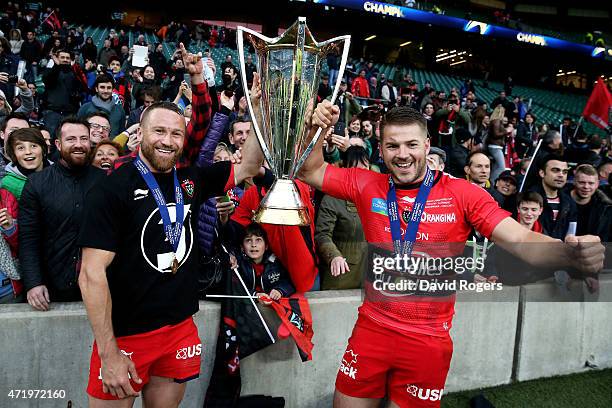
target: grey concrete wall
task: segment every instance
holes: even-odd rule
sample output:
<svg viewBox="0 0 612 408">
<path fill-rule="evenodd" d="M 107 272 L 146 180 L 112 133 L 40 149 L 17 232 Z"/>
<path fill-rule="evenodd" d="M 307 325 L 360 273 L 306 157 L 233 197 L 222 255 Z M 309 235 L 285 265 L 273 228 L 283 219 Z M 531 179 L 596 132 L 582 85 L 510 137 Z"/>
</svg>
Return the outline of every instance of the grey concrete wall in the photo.
<svg viewBox="0 0 612 408">
<path fill-rule="evenodd" d="M 596 296 L 589 294 L 580 282 L 573 281 L 568 293 L 562 294 L 554 283 L 538 283 L 522 287 L 523 307 L 521 326 L 522 335 L 517 352 L 517 381 L 523 381 L 537 378 L 581 372 L 589 369 L 584 365 L 587 360 L 596 363 L 600 369 L 612 367 L 612 275 L 602 275 L 600 279 L 600 290 Z M 561 298 L 571 301 L 561 303 L 553 301 Z"/>
<path fill-rule="evenodd" d="M 445 392 L 485 387 L 511 382 L 515 344 L 519 351 L 517 378 L 521 380 L 581 371 L 585 360 L 591 356 L 600 367 L 612 367 L 612 279 L 603 279 L 601 293 L 606 294 L 608 302 L 561 303 L 525 302 L 522 306 L 523 314 L 519 316 L 519 288 L 507 288 L 502 292 L 490 294 L 458 293 L 456 313 L 451 332 L 455 348 Z M 91 350 L 92 336 L 82 304 L 54 304 L 51 311 L 43 313 L 31 311 L 29 305 L 4 305 L 0 307 L 0 407 L 65 407 L 69 398 L 75 407 L 86 407 L 85 389 Z M 286 397 L 288 407 L 330 407 L 338 364 L 357 315 L 357 308 L 361 301 L 361 293 L 357 291 L 330 291 L 309 294 L 314 323 L 314 341 L 313 361 L 301 363 L 292 340 L 284 340 L 242 361 L 243 394 L 260 393 Z M 201 379 L 188 384 L 184 407 L 201 407 L 212 367 L 214 349 L 218 331 L 219 305 L 202 301 L 196 319 L 204 347 Z M 7 397 L 8 389 L 29 389 L 64 389 L 67 395 L 64 401 L 36 400 L 11 401 Z M 525 299 L 559 300 L 554 284 L 547 283 L 523 287 L 521 296 Z M 585 300 L 585 294 L 577 288 L 576 301 Z M 522 338 L 517 342 L 515 337 L 519 321 Z M 299 379 L 301 386 L 295 387 L 294 379 Z"/>
</svg>

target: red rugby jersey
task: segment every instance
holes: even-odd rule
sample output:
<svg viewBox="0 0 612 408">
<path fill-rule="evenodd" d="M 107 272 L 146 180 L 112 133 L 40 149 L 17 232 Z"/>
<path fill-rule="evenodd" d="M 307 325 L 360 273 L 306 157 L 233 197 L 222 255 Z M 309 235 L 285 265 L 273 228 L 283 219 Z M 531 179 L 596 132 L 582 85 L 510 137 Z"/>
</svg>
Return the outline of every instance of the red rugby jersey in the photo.
<svg viewBox="0 0 612 408">
<path fill-rule="evenodd" d="M 510 214 L 501 208 L 484 189 L 465 180 L 452 177 L 444 173 L 437 172 L 421 220 L 414 249 L 415 253 L 421 250 L 431 256 L 440 257 L 460 255 L 473 227 L 486 237 L 490 237 L 495 227 Z M 355 203 L 361 219 L 367 243 L 392 250 L 392 241 L 386 203 L 389 188 L 388 175 L 357 168 L 347 169 L 327 166 L 322 189 L 326 194 Z M 438 298 L 403 296 L 400 301 L 384 296 L 366 283 L 366 298 L 359 312 L 385 326 L 396 329 L 436 335 L 440 335 L 450 330 L 454 309 L 454 295 Z M 395 186 L 401 222 L 402 236 L 405 230 L 407 215 L 411 210 L 421 183 L 405 188 Z"/>
</svg>

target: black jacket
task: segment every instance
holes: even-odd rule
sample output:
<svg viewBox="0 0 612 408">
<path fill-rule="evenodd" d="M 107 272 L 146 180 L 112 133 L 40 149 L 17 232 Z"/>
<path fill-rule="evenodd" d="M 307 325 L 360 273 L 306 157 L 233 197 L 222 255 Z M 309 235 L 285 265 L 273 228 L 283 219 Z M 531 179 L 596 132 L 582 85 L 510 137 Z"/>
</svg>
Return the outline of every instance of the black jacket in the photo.
<svg viewBox="0 0 612 408">
<path fill-rule="evenodd" d="M 563 190 L 558 191 L 558 195 L 560 198 L 560 208 L 556 220 L 553 220 L 553 212 L 547 201 L 547 197 L 541 182 L 535 185 L 531 190 L 540 194 L 543 198 L 544 202 L 544 206 L 542 214 L 539 219 L 544 230 L 548 231 L 548 235 L 554 238 L 563 240 L 567 234 L 570 222 L 577 222 L 577 209 L 576 204 L 569 194 Z"/>
<path fill-rule="evenodd" d="M 282 293 L 282 297 L 287 297 L 295 293 L 295 289 L 291 282 L 286 270 L 279 260 L 274 254 L 266 253 L 264 256 L 264 270 L 259 279 L 259 285 L 265 293 L 269 294 L 271 290 L 275 289 Z M 246 255 L 239 253 L 237 257 L 240 273 L 243 278 L 248 289 L 255 294 L 256 282 L 256 275 L 252 262 Z"/>
<path fill-rule="evenodd" d="M 449 163 L 448 173 L 455 177 L 460 178 L 465 178 L 465 173 L 464 169 L 470 152 L 468 148 L 467 148 L 462 145 L 457 144 L 452 147 L 450 154 Z"/>
<path fill-rule="evenodd" d="M 601 190 L 597 190 L 591 199 L 591 205 L 586 226 L 578 226 L 578 230 L 582 230 L 588 234 L 600 236 L 601 242 L 605 243 L 610 242 L 610 240 L 612 229 L 612 201 Z"/>
<path fill-rule="evenodd" d="M 75 113 L 78 109 L 81 96 L 82 86 L 80 82 L 77 78 L 70 65 L 58 65 L 56 64 L 43 75 L 43 81 L 45 85 L 46 105 L 46 109 L 67 114 Z"/>
<path fill-rule="evenodd" d="M 58 162 L 41 171 L 30 175 L 23 190 L 19 205 L 19 237 L 21 272 L 26 291 L 43 283 L 52 292 L 56 290 L 64 291 L 77 288 L 77 277 L 79 250 L 75 245 L 83 215 L 83 207 L 86 194 L 97 182 L 105 177 L 105 173 L 99 169 L 89 166 L 79 171 L 73 171 Z"/>
</svg>

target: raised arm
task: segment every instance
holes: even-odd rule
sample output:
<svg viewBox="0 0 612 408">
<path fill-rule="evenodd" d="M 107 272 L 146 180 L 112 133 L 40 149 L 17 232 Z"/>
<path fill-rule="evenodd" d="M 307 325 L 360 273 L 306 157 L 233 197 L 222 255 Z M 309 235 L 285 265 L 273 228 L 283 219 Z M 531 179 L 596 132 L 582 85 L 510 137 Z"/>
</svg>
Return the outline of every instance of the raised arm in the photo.
<svg viewBox="0 0 612 408">
<path fill-rule="evenodd" d="M 102 373 L 103 391 L 121 398 L 138 395 L 133 389 L 129 381 L 130 378 L 138 383 L 142 382 L 136 371 L 134 363 L 126 356 L 122 354 L 118 348 L 112 325 L 112 301 L 105 270 L 113 260 L 116 253 L 92 248 L 83 248 L 81 269 L 79 277 L 79 284 L 83 299 L 96 342 L 102 366 Z"/>
<path fill-rule="evenodd" d="M 319 139 L 308 157 L 299 171 L 298 178 L 308 184 L 319 190 L 322 189 L 325 173 L 328 164 L 324 160 L 322 145 L 325 137 L 319 137 Z M 329 127 L 334 125 L 338 120 L 339 114 L 339 110 L 338 106 L 332 105 L 330 101 L 325 100 L 318 104 L 311 117 L 310 124 L 311 124 L 308 137 L 308 141 L 312 139 L 319 127 L 323 129 L 323 133 Z"/>
</svg>

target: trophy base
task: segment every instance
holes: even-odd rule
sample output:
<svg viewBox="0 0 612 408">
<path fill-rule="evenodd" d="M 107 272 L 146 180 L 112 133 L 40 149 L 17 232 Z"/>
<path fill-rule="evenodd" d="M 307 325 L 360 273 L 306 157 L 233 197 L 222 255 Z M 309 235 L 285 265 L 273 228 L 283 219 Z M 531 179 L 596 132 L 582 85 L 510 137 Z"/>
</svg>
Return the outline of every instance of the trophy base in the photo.
<svg viewBox="0 0 612 408">
<path fill-rule="evenodd" d="M 266 195 L 261 201 L 260 205 L 253 217 L 253 222 L 278 225 L 299 226 L 304 226 L 309 225 L 311 221 L 307 209 L 303 203 L 300 195 L 294 182 L 290 179 L 283 178 L 275 181 Z"/>
</svg>

